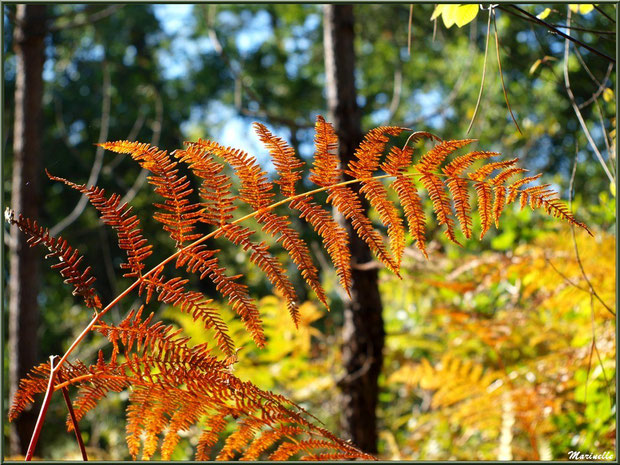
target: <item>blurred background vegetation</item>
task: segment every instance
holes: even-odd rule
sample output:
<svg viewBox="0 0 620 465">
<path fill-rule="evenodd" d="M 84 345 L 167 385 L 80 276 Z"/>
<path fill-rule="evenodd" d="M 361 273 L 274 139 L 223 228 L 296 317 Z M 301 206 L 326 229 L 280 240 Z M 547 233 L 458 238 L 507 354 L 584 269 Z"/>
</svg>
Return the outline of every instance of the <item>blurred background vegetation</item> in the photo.
<svg viewBox="0 0 620 465">
<path fill-rule="evenodd" d="M 476 148 L 501 152 L 504 158 L 521 157 L 521 166 L 540 173 L 571 203 L 576 216 L 594 231 L 594 239 L 528 210 L 508 210 L 499 230 L 490 232 L 483 241 L 464 241 L 463 249 L 447 243 L 435 224 L 429 224 L 430 260 L 408 247 L 401 281 L 382 269 L 379 275 L 386 335 L 378 408 L 379 458 L 395 460 L 519 460 L 566 459 L 569 450 L 597 453 L 615 450 L 616 424 L 615 264 L 616 212 L 615 171 L 615 64 L 577 44 L 571 44 L 566 61 L 564 38 L 505 4 L 495 10 L 506 95 L 522 133 L 516 130 L 504 99 L 496 56 L 494 35 L 490 37 L 484 92 L 470 136 L 480 140 Z M 321 4 L 115 5 L 48 4 L 44 51 L 40 167 L 78 183 L 93 181 L 131 201 L 148 237 L 156 244 L 154 260 L 166 258 L 174 246 L 149 215 L 149 205 L 156 200 L 139 167 L 128 158 L 98 151 L 93 144 L 102 140 L 135 139 L 172 150 L 200 137 L 248 150 L 271 172 L 266 152 L 250 129 L 251 121 L 261 121 L 286 140 L 307 160 L 312 154 L 314 116 L 327 114 Z M 430 131 L 446 139 L 464 138 L 475 108 L 483 74 L 488 12 L 480 9 L 467 25 L 447 27 L 441 16 L 432 22 L 434 4 L 355 5 L 356 85 L 364 132 L 383 123 Z M 342 290 L 322 254 L 318 239 L 294 220 L 315 252 L 332 304 L 328 314 L 297 276 L 303 322 L 296 331 L 282 303 L 244 253 L 214 241 L 222 264 L 234 274 L 241 273 L 259 302 L 270 342 L 265 350 L 256 349 L 224 304 L 220 305 L 242 347 L 235 373 L 263 388 L 289 395 L 339 435 L 338 380 L 345 376 L 341 362 Z M 79 195 L 41 175 L 39 220 L 79 249 L 92 266 L 102 300 L 110 300 L 128 284 L 117 271 L 122 259 L 113 235 L 99 221 L 95 209 L 79 207 Z M 38 340 L 38 362 L 63 351 L 91 318 L 55 273 L 42 265 L 38 298 L 40 326 L 30 338 Z M 128 459 L 123 426 L 124 393 L 106 398 L 81 423 L 90 458 L 109 460 Z M 14 101 L 17 66 L 14 52 L 16 5 L 4 4 L 3 192 L 6 205 L 11 201 Z M 607 56 L 615 57 L 615 4 L 600 4 L 595 8 L 573 8 L 570 35 Z M 65 407 L 59 397 L 52 404 L 36 455 L 53 459 L 80 458 L 73 436 L 64 431 Z M 567 25 L 568 5 L 521 5 L 522 10 L 555 26 Z M 173 309 L 161 307 L 159 314 L 201 342 L 210 338 Z M 190 459 L 200 431 L 188 430 L 174 459 Z M 92 360 L 103 341 L 94 338 L 80 347 L 77 358 Z M 589 134 L 581 126 L 566 89 L 565 70 L 569 72 L 571 89 Z M 116 322 L 129 309 L 127 305 L 108 314 Z M 4 379 L 8 381 L 10 351 L 5 350 Z M 612 182 L 592 149 L 601 152 Z M 205 292 L 216 295 L 207 283 L 196 282 Z M 3 431 L 7 446 L 11 426 L 5 422 Z M 2 324 L 8 338 L 8 312 Z M 5 257 L 10 240 L 5 229 Z"/>
</svg>

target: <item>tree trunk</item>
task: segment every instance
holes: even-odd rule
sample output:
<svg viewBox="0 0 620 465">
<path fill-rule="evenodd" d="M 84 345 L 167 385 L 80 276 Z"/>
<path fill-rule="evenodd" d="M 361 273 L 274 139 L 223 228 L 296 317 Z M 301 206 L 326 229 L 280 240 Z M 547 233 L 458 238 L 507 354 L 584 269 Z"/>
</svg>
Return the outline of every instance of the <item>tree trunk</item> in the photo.
<svg viewBox="0 0 620 465">
<path fill-rule="evenodd" d="M 378 378 L 383 364 L 384 329 L 382 315 L 382 306 L 378 286 L 378 270 L 374 267 L 359 267 L 372 261 L 373 257 L 366 243 L 359 239 L 348 220 L 346 226 L 349 236 L 352 255 L 353 280 L 350 300 L 345 302 L 342 354 L 346 375 L 339 383 L 342 393 L 343 404 L 342 423 L 343 435 L 367 453 L 377 453 L 377 435 L 376 412 L 378 396 Z M 354 21 L 352 5 L 324 5 L 324 37 L 327 96 L 330 119 L 339 138 L 339 156 L 342 164 L 346 165 L 353 157 L 355 149 L 362 139 L 361 121 L 355 86 Z M 352 183 L 351 188 L 358 191 L 360 185 Z"/>
<path fill-rule="evenodd" d="M 42 108 L 44 49 L 46 5 L 37 4 L 19 4 L 17 8 L 14 38 L 17 62 L 16 79 L 11 207 L 15 212 L 34 219 L 38 217 L 38 205 L 39 169 Z M 39 316 L 37 298 L 39 283 L 39 257 L 35 249 L 28 246 L 24 235 L 13 225 L 10 232 L 9 323 L 10 395 L 12 399 L 20 381 L 37 362 L 37 332 Z M 11 430 L 10 443 L 13 454 L 25 454 L 36 420 L 36 412 L 28 409 L 14 423 Z"/>
</svg>

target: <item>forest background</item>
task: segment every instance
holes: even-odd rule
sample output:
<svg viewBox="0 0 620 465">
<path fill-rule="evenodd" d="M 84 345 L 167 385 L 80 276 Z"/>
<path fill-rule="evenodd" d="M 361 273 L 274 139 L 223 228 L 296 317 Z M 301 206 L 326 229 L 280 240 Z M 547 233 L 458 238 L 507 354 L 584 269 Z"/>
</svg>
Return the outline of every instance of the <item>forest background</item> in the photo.
<svg viewBox="0 0 620 465">
<path fill-rule="evenodd" d="M 448 242 L 436 224 L 428 224 L 429 260 L 412 247 L 407 248 L 402 281 L 381 269 L 378 273 L 385 338 L 378 384 L 375 450 L 380 458 L 399 460 L 565 459 L 570 450 L 595 453 L 615 450 L 616 418 L 615 270 L 616 198 L 615 5 L 501 5 L 494 9 L 501 66 L 497 63 L 495 30 L 485 9 L 437 10 L 434 4 L 353 5 L 356 102 L 363 132 L 385 123 L 429 131 L 447 139 L 464 138 L 475 114 L 470 136 L 479 139 L 477 148 L 501 152 L 504 159 L 521 157 L 520 165 L 544 176 L 594 232 L 594 238 L 528 210 L 508 210 L 500 228 L 479 241 L 463 241 L 462 249 Z M 161 258 L 172 249 L 169 241 L 146 212 L 156 197 L 146 186 L 146 173 L 123 157 L 104 153 L 92 144 L 106 140 L 131 139 L 174 150 L 186 140 L 207 138 L 252 152 L 270 173 L 267 154 L 249 125 L 260 120 L 307 159 L 311 157 L 315 115 L 329 116 L 324 35 L 324 7 L 318 4 L 156 5 L 52 4 L 34 12 L 30 31 L 41 42 L 41 117 L 32 169 L 39 171 L 21 183 L 22 190 L 37 194 L 25 203 L 36 210 L 34 216 L 79 249 L 93 265 L 100 295 L 109 301 L 124 285 L 115 269 L 122 259 L 111 235 L 77 193 L 44 177 L 43 168 L 79 183 L 97 184 L 132 201 L 148 236 L 158 241 Z M 303 302 L 301 327 L 296 331 L 282 302 L 242 252 L 222 245 L 221 264 L 243 278 L 259 301 L 270 344 L 263 351 L 254 347 L 222 301 L 221 308 L 242 347 L 234 373 L 260 387 L 284 394 L 304 406 L 339 436 L 352 436 L 342 418 L 341 389 L 350 375 L 342 360 L 347 341 L 342 329 L 347 300 L 315 237 L 307 230 L 303 236 L 313 247 L 332 306 L 328 314 L 298 278 L 295 283 Z M 10 311 L 3 313 L 5 410 L 17 373 L 61 352 L 91 318 L 35 251 L 30 259 L 41 263 L 21 286 L 36 290 L 29 323 L 9 341 Z M 3 193 L 6 206 L 15 201 L 14 170 L 17 66 L 16 5 L 4 3 Z M 108 396 L 81 424 L 90 457 L 105 460 L 128 459 L 122 424 L 126 393 Z M 52 403 L 37 455 L 55 459 L 79 458 L 74 438 L 63 430 L 65 407 L 59 397 Z M 36 407 L 14 427 L 4 421 L 5 454 L 19 455 L 29 438 Z M 208 338 L 189 319 L 162 304 L 160 315 L 201 342 Z M 187 431 L 174 459 L 191 459 L 199 429 Z M 91 360 L 100 347 L 97 340 L 81 345 L 77 358 Z M 9 258 L 17 238 L 5 227 L 4 256 Z M 2 262 L 6 286 L 11 276 L 9 259 Z M 124 316 L 120 308 L 109 316 L 117 321 Z M 10 309 L 9 292 L 5 292 L 4 309 Z M 484 92 L 476 105 L 484 75 Z"/>
</svg>

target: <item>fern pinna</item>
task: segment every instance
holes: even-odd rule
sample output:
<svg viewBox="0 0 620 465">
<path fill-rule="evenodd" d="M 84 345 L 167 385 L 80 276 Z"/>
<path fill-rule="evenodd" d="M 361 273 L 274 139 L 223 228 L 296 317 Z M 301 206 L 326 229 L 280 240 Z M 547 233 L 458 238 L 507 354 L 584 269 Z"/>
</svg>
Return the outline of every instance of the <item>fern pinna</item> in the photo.
<svg viewBox="0 0 620 465">
<path fill-rule="evenodd" d="M 259 311 L 246 285 L 218 264 L 218 252 L 203 244 L 210 238 L 223 238 L 244 250 L 285 300 L 294 324 L 299 322 L 297 294 L 282 262 L 270 253 L 270 246 L 253 238 L 258 230 L 241 224 L 252 217 L 263 231 L 284 248 L 317 298 L 327 306 L 328 301 L 306 243 L 292 226 L 288 217 L 275 210 L 287 204 L 318 233 L 335 267 L 341 284 L 347 292 L 352 282 L 348 234 L 314 195 L 326 191 L 328 202 L 345 217 L 378 258 L 389 269 L 398 274 L 408 230 L 420 251 L 426 255 L 426 223 L 421 190 L 426 190 L 433 209 L 448 238 L 457 243 L 456 218 L 466 239 L 472 235 L 470 185 L 477 200 L 483 238 L 493 221 L 497 225 L 505 206 L 519 199 L 522 208 L 527 205 L 586 229 L 546 185 L 524 187 L 540 176 L 527 177 L 508 184 L 508 180 L 526 170 L 515 167 L 517 159 L 483 164 L 465 175 L 475 162 L 499 155 L 492 152 L 474 151 L 445 162 L 448 156 L 474 140 L 442 141 L 428 132 L 412 133 L 402 149 L 394 144 L 385 155 L 391 137 L 398 137 L 407 129 L 398 127 L 379 127 L 369 132 L 355 153 L 355 159 L 346 167 L 341 167 L 336 151 L 338 140 L 332 126 L 319 116 L 316 122 L 315 155 L 309 178 L 317 187 L 311 191 L 297 192 L 304 164 L 289 145 L 257 122 L 255 129 L 271 156 L 277 177 L 273 182 L 251 154 L 207 140 L 187 143 L 184 149 L 170 153 L 144 143 L 121 141 L 102 144 L 105 149 L 128 155 L 151 173 L 147 180 L 162 198 L 153 215 L 173 241 L 177 250 L 156 266 L 147 265 L 153 247 L 141 232 L 139 220 L 117 194 L 108 195 L 98 186 L 79 185 L 62 178 L 47 175 L 84 194 L 99 212 L 103 222 L 116 230 L 119 247 L 127 253 L 123 276 L 132 279 L 132 284 L 104 307 L 94 288 L 94 279 L 77 251 L 33 221 L 8 211 L 7 220 L 29 236 L 30 245 L 43 244 L 58 261 L 54 266 L 94 312 L 93 319 L 58 362 L 39 365 L 21 383 L 10 412 L 12 420 L 42 392 L 47 393 L 30 449 L 34 449 L 51 392 L 73 386 L 79 390 L 73 403 L 77 421 L 110 391 L 131 390 L 127 415 L 127 441 L 132 457 L 150 458 L 159 448 L 162 458 L 169 458 L 179 439 L 178 433 L 197 423 L 203 427 L 196 454 L 197 459 L 208 459 L 218 440 L 225 439 L 217 458 L 324 459 L 372 458 L 319 426 L 316 419 L 292 402 L 234 377 L 231 360 L 235 359 L 236 347 L 226 324 L 205 294 L 187 288 L 188 280 L 174 271 L 179 268 L 212 282 L 239 317 L 259 348 L 266 344 Z M 194 346 L 176 330 L 143 315 L 143 307 L 154 300 L 175 306 L 212 332 L 222 357 L 205 345 Z M 101 352 L 96 362 L 90 365 L 68 358 L 77 345 L 92 331 L 100 332 L 113 346 L 108 361 Z M 143 297 L 144 306 L 130 311 L 120 323 L 103 322 L 104 314 L 133 291 Z M 348 185 L 360 182 L 360 190 L 386 229 L 387 243 L 366 214 L 360 197 Z M 439 142 L 414 164 L 412 143 L 423 137 Z M 200 181 L 197 202 L 188 176 L 179 171 L 182 164 Z M 403 206 L 404 221 L 387 191 L 392 188 Z M 237 195 L 232 193 L 231 169 L 241 185 Z M 229 419 L 236 419 L 236 429 L 224 438 Z M 242 217 L 237 210 L 240 203 L 249 206 L 252 212 Z M 200 223 L 213 227 L 208 235 L 197 232 Z M 353 178 L 343 182 L 344 172 Z"/>
</svg>

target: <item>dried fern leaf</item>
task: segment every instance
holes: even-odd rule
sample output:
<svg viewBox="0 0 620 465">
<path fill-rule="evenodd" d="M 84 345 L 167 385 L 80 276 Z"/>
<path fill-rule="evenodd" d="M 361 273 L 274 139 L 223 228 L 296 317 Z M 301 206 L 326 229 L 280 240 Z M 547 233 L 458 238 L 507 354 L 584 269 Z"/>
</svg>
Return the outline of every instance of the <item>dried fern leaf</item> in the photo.
<svg viewBox="0 0 620 465">
<path fill-rule="evenodd" d="M 41 244 L 47 248 L 49 252 L 44 258 L 58 258 L 58 263 L 51 265 L 51 268 L 57 270 L 64 279 L 64 282 L 73 286 L 73 295 L 82 297 L 87 307 L 97 310 L 102 308 L 101 301 L 93 286 L 95 278 L 90 276 L 91 266 L 82 269 L 83 256 L 77 250 L 73 248 L 61 237 L 56 238 L 50 235 L 48 229 L 40 226 L 37 221 L 33 221 L 20 215 L 16 218 L 12 210 L 7 209 L 5 213 L 6 220 L 12 225 L 16 225 L 28 238 L 27 243 L 32 247 Z"/>
<path fill-rule="evenodd" d="M 52 180 L 61 182 L 85 195 L 96 209 L 100 212 L 102 221 L 117 231 L 119 247 L 127 252 L 128 262 L 120 265 L 121 268 L 130 270 L 122 276 L 137 278 L 142 277 L 142 271 L 145 267 L 144 260 L 152 254 L 152 247 L 144 237 L 139 226 L 140 222 L 136 215 L 130 215 L 131 207 L 126 204 L 120 205 L 120 197 L 117 193 L 106 198 L 104 189 L 94 186 L 78 185 L 63 178 L 53 176 L 48 173 L 48 177 Z"/>
<path fill-rule="evenodd" d="M 195 225 L 201 215 L 199 204 L 190 203 L 188 198 L 194 190 L 190 188 L 190 182 L 186 176 L 178 176 L 177 164 L 165 150 L 160 150 L 156 147 L 147 144 L 133 143 L 126 141 L 99 144 L 103 148 L 119 153 L 127 153 L 143 167 L 151 172 L 152 176 L 147 177 L 148 182 L 155 187 L 155 192 L 161 195 L 165 200 L 164 204 L 157 203 L 153 205 L 163 211 L 154 213 L 153 217 L 164 225 L 163 229 L 167 231 L 178 247 L 181 247 L 184 243 L 193 241 L 199 238 L 200 234 L 194 233 Z"/>
</svg>

